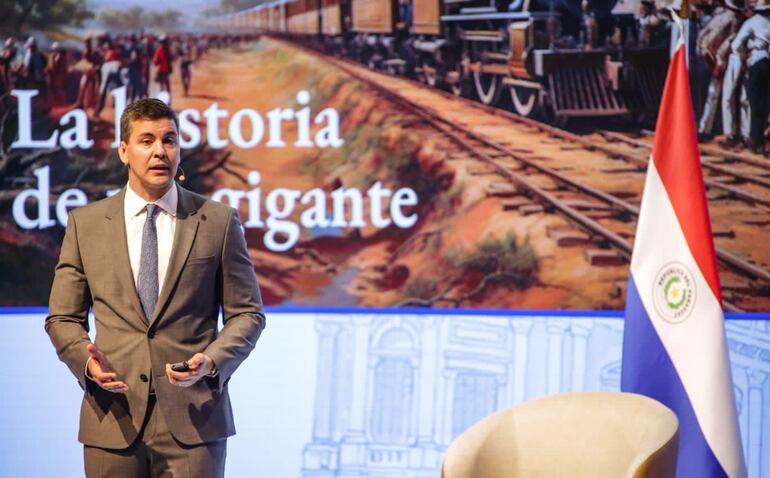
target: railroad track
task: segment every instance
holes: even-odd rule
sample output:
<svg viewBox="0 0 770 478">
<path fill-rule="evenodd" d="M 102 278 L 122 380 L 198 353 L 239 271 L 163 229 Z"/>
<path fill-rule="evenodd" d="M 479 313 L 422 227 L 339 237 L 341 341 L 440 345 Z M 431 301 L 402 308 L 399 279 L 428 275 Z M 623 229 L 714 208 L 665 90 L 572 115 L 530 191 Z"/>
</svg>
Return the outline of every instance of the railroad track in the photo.
<svg viewBox="0 0 770 478">
<path fill-rule="evenodd" d="M 529 118 L 522 117 L 499 108 L 468 101 L 475 107 L 497 116 L 538 129 L 552 137 L 558 138 L 581 145 L 590 150 L 595 150 L 603 152 L 612 157 L 617 158 L 638 166 L 646 171 L 651 145 L 642 141 L 634 140 L 628 136 L 617 133 L 604 132 L 602 136 L 611 141 L 619 141 L 635 147 L 645 149 L 644 154 L 619 147 L 611 142 L 596 142 L 595 138 L 582 136 Z M 701 147 L 701 156 L 707 158 L 716 156 L 729 161 L 746 163 L 760 168 L 760 174 L 770 173 L 770 161 L 766 160 L 761 156 L 736 153 L 711 147 Z M 766 197 L 748 190 L 705 177 L 704 182 L 707 188 L 722 190 L 753 205 L 757 204 L 770 208 L 770 197 Z M 743 174 L 739 175 L 725 167 L 714 164 L 710 161 L 704 161 L 704 168 L 733 176 L 740 181 L 755 182 L 770 189 L 770 179 Z M 448 93 L 438 90 L 446 98 L 457 98 Z"/>
<path fill-rule="evenodd" d="M 766 176 L 770 175 L 770 161 L 763 160 L 752 156 L 722 151 L 711 147 L 701 147 L 702 168 L 707 172 L 727 176 L 727 181 L 739 183 L 747 183 L 762 186 L 765 191 L 770 190 L 770 179 Z M 761 205 L 770 207 L 770 198 L 764 197 L 757 193 L 742 188 L 724 184 L 726 178 L 712 179 L 708 175 L 704 179 L 707 188 L 722 189 L 734 194 L 738 197 Z M 638 149 L 649 157 L 652 147 L 650 143 L 633 138 L 623 133 L 602 131 L 600 135 L 611 141 L 618 141 Z"/>
<path fill-rule="evenodd" d="M 426 88 L 417 82 L 370 71 L 358 65 L 311 50 L 305 50 L 332 63 L 353 77 L 365 83 L 389 100 L 401 106 L 452 141 L 489 169 L 479 174 L 493 174 L 505 179 L 510 188 L 500 187 L 497 194 L 514 198 L 508 205 L 523 214 L 556 211 L 584 233 L 564 232 L 554 239 L 571 245 L 590 242 L 597 243 L 600 249 L 586 251 L 590 263 L 612 261 L 613 254 L 626 261 L 630 260 L 635 225 L 649 150 L 628 136 L 623 138 L 613 133 L 597 137 L 585 137 L 504 111 L 431 89 L 431 95 L 440 94 L 443 98 L 440 110 L 421 93 Z M 770 289 L 770 270 L 718 245 L 717 252 L 723 278 L 723 289 L 739 302 L 758 289 Z M 621 174 L 626 177 L 635 176 L 636 187 L 610 192 L 582 177 L 563 161 L 554 161 L 552 149 L 557 149 L 563 158 L 566 151 L 584 150 L 603 157 L 605 163 L 625 162 L 627 167 L 616 168 L 608 174 Z M 709 187 L 756 207 L 770 207 L 769 197 L 709 178 Z M 516 139 L 499 140 L 499 131 L 493 134 L 487 132 L 502 128 L 511 129 L 511 121 L 522 129 L 547 138 L 540 143 L 547 144 L 549 151 L 532 151 L 532 141 L 525 141 L 526 147 L 522 147 Z M 739 307 L 726 298 L 723 304 L 727 310 L 740 311 Z M 479 115 L 468 122 L 468 109 L 478 111 Z M 766 187 L 760 179 L 751 183 L 759 187 Z M 757 158 L 755 167 L 763 167 L 765 162 Z M 726 174 L 723 167 L 709 170 Z M 516 130 L 517 138 L 523 133 Z M 745 180 L 734 174 L 737 180 Z"/>
</svg>

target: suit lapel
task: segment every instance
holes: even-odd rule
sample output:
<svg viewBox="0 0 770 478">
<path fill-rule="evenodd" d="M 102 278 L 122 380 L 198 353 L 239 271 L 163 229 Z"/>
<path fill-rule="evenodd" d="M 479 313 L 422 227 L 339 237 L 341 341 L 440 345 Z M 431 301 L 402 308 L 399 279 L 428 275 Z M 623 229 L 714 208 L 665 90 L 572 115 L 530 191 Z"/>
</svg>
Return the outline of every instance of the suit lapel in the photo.
<svg viewBox="0 0 770 478">
<path fill-rule="evenodd" d="M 154 324 L 167 306 L 176 283 L 187 259 L 196 235 L 199 223 L 196 207 L 192 199 L 192 195 L 180 186 L 177 186 L 178 194 L 178 199 L 176 225 L 172 249 L 164 281 L 153 316 L 150 322 L 150 327 Z"/>
<path fill-rule="evenodd" d="M 129 257 L 124 214 L 124 198 L 126 190 L 124 186 L 121 192 L 110 198 L 111 202 L 107 209 L 106 217 L 108 224 L 106 232 L 105 244 L 114 251 L 110 256 L 114 261 L 113 271 L 117 276 L 118 282 L 129 297 L 129 301 L 137 317 L 144 318 L 144 314 L 139 297 L 137 293 Z"/>
</svg>

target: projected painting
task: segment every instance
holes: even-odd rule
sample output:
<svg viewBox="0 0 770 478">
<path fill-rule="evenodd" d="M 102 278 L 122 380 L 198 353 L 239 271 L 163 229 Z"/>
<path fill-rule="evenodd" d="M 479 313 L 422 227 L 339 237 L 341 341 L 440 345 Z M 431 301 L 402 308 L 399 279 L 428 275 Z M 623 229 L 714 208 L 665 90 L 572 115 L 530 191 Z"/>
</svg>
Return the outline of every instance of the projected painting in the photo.
<svg viewBox="0 0 770 478">
<path fill-rule="evenodd" d="M 120 140 L 116 122 L 128 103 L 147 96 L 163 99 L 178 112 L 185 187 L 238 208 L 266 304 L 279 306 L 543 309 L 621 309 L 642 189 L 668 57 L 669 29 L 665 10 L 624 0 L 592 1 L 584 12 L 575 1 L 542 2 L 306 0 L 265 2 L 241 0 L 168 2 L 160 9 L 149 1 L 63 0 L 30 11 L 20 1 L 3 8 L 0 30 L 6 37 L 0 63 L 0 306 L 45 306 L 68 211 L 115 193 L 125 186 L 127 175 L 115 152 Z M 770 311 L 770 248 L 759 246 L 770 240 L 770 164 L 754 117 L 742 110 L 757 93 L 747 75 L 733 88 L 720 83 L 730 54 L 717 59 L 703 46 L 691 53 L 691 82 L 714 235 L 727 310 Z M 694 20 L 706 14 L 696 8 Z"/>
</svg>

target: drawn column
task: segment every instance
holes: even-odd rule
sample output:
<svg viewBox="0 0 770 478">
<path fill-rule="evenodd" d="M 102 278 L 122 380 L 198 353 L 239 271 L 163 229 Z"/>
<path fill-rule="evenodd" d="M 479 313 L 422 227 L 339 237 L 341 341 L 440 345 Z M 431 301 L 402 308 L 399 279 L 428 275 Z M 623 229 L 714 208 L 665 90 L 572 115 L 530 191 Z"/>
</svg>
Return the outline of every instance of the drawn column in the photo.
<svg viewBox="0 0 770 478">
<path fill-rule="evenodd" d="M 763 388 L 767 375 L 766 373 L 755 369 L 747 369 L 748 387 L 748 406 L 749 428 L 747 448 L 748 452 L 748 468 L 749 476 L 760 476 L 762 469 L 762 433 L 763 411 Z"/>
<path fill-rule="evenodd" d="M 574 320 L 569 327 L 573 338 L 572 378 L 571 388 L 573 392 L 585 391 L 586 358 L 587 348 L 587 340 L 590 333 L 593 323 L 586 320 L 578 322 Z"/>
<path fill-rule="evenodd" d="M 440 318 L 433 316 L 419 317 L 422 328 L 418 390 L 418 411 L 416 419 L 418 425 L 417 432 L 417 452 L 420 456 L 416 457 L 416 465 L 420 468 L 436 469 L 440 467 L 441 459 L 441 450 L 437 443 L 436 431 L 438 422 L 441 418 L 439 414 L 440 408 L 436 406 L 437 398 L 436 391 L 439 385 L 440 376 L 438 372 L 439 350 L 439 330 Z"/>
<path fill-rule="evenodd" d="M 532 319 L 524 318 L 513 318 L 511 321 L 511 326 L 514 332 L 512 343 L 513 350 L 511 351 L 512 361 L 508 368 L 509 375 L 508 380 L 508 391 L 507 406 L 512 406 L 523 402 L 526 397 L 526 374 L 527 366 L 529 334 L 533 325 Z"/>
<path fill-rule="evenodd" d="M 562 391 L 562 384 L 563 344 L 563 339 L 567 329 L 569 326 L 568 322 L 559 319 L 549 318 L 546 326 L 548 338 L 547 386 L 546 390 L 548 394 L 554 394 Z"/>
<path fill-rule="evenodd" d="M 337 468 L 336 446 L 332 442 L 332 425 L 336 415 L 335 399 L 333 393 L 336 347 L 336 339 L 340 328 L 338 324 L 323 322 L 317 318 L 316 328 L 319 338 L 317 378 L 314 409 L 312 442 L 306 446 L 303 456 L 303 469 L 308 471 L 313 470 L 333 470 Z"/>
<path fill-rule="evenodd" d="M 373 315 L 353 317 L 354 330 L 353 334 L 354 348 L 354 354 L 352 396 L 348 429 L 342 439 L 340 447 L 340 476 L 363 476 L 367 475 L 366 462 L 366 450 L 367 440 L 365 435 L 366 417 L 366 391 L 368 387 L 368 382 L 369 328 Z"/>
<path fill-rule="evenodd" d="M 441 408 L 442 412 L 440 419 L 441 426 L 438 434 L 441 445 L 448 446 L 454 438 L 453 431 L 453 411 L 455 384 L 457 375 L 457 369 L 443 369 L 441 376 L 443 383 L 443 392 L 441 395 L 442 404 Z"/>
</svg>

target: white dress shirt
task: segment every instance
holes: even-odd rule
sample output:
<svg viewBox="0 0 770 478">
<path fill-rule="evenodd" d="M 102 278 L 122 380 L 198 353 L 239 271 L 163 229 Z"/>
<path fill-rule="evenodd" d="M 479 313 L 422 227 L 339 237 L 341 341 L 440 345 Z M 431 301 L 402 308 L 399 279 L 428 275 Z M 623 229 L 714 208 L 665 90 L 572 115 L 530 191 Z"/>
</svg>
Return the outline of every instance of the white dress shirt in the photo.
<svg viewBox="0 0 770 478">
<path fill-rule="evenodd" d="M 154 202 L 160 209 L 156 217 L 157 242 L 158 246 L 158 278 L 159 294 L 162 289 L 171 253 L 176 224 L 177 205 L 178 201 L 177 186 L 173 183 L 171 189 L 158 200 Z M 124 201 L 124 217 L 129 257 L 135 285 L 138 287 L 139 267 L 140 263 L 143 231 L 147 216 L 146 207 L 148 203 L 132 190 L 130 185 L 127 185 Z"/>
<path fill-rule="evenodd" d="M 756 13 L 744 22 L 732 44 L 732 52 L 741 54 L 746 52 L 748 56 L 747 65 L 750 67 L 764 59 L 770 58 L 770 17 L 766 15 Z"/>
</svg>

